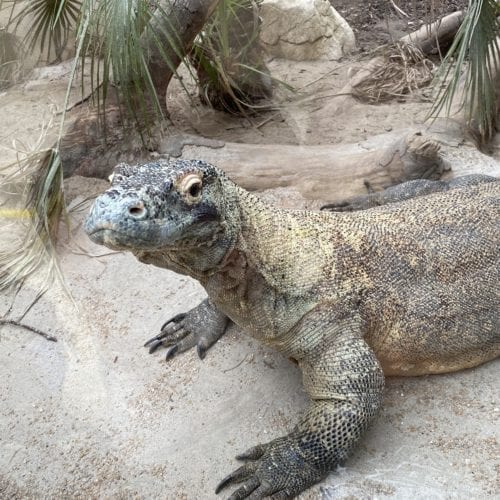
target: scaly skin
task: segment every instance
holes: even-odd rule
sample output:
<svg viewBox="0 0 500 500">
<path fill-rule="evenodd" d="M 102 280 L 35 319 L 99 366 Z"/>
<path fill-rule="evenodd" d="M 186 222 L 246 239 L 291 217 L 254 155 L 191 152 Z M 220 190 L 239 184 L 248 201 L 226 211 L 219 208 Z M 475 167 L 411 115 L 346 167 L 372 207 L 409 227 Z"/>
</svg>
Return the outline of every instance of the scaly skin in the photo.
<svg viewBox="0 0 500 500">
<path fill-rule="evenodd" d="M 85 226 L 94 241 L 112 248 L 130 250 L 142 261 L 192 276 L 204 286 L 210 298 L 195 309 L 166 323 L 161 334 L 148 342 L 152 349 L 168 345 L 167 359 L 197 344 L 200 355 L 223 334 L 229 318 L 250 334 L 297 361 L 303 373 L 304 386 L 312 401 L 308 410 L 291 434 L 251 449 L 239 457 L 246 463 L 222 481 L 216 491 L 235 483 L 243 483 L 229 498 L 290 498 L 321 479 L 348 455 L 380 408 L 385 375 L 419 375 L 460 370 L 491 360 L 500 354 L 498 277 L 499 271 L 499 182 L 491 178 L 467 177 L 451 186 L 445 183 L 421 187 L 404 185 L 382 202 L 390 204 L 373 209 L 341 213 L 287 211 L 274 208 L 232 183 L 219 169 L 203 162 L 180 160 L 172 163 L 160 162 L 140 167 L 117 166 L 112 188 L 97 199 Z M 400 195 L 408 201 L 395 203 Z M 212 332 L 206 332 L 207 320 Z"/>
</svg>

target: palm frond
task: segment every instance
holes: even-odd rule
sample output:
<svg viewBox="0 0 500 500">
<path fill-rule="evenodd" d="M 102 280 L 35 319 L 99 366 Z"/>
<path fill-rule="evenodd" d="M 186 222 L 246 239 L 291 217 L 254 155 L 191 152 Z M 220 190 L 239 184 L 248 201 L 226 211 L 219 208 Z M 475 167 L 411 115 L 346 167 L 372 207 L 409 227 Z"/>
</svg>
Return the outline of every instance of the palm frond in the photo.
<svg viewBox="0 0 500 500">
<path fill-rule="evenodd" d="M 165 96 L 159 96 L 149 64 L 150 53 L 154 51 L 170 71 L 175 75 L 179 63 L 185 55 L 177 33 L 175 22 L 160 0 L 110 0 L 103 2 L 96 2 L 92 0 L 83 0 L 81 21 L 77 33 L 77 39 L 84 41 L 78 53 L 83 69 L 90 64 L 91 91 L 95 102 L 101 115 L 105 115 L 106 102 L 112 88 L 117 91 L 119 104 L 124 106 L 127 116 L 137 124 L 139 131 L 148 131 L 151 126 L 164 119 L 164 109 L 160 100 Z M 172 60 L 173 53 L 176 60 Z"/>
<path fill-rule="evenodd" d="M 31 0 L 22 4 L 19 0 L 4 0 L 4 3 L 11 3 L 12 13 L 9 25 L 14 25 L 14 32 L 25 22 L 30 22 L 30 28 L 24 37 L 23 42 L 31 52 L 38 46 L 42 53 L 46 52 L 48 59 L 54 50 L 56 60 L 59 60 L 68 43 L 70 35 L 74 30 L 79 16 L 81 5 L 81 0 Z M 17 14 L 13 14 L 15 7 L 21 3 L 22 7 Z"/>
<path fill-rule="evenodd" d="M 497 17 L 500 13 L 499 4 L 494 0 L 471 0 L 462 24 L 442 64 L 441 69 L 436 78 L 435 85 L 441 85 L 430 113 L 430 118 L 436 118 L 440 113 L 444 112 L 449 115 L 454 104 L 459 100 L 467 125 L 472 129 L 477 131 L 484 142 L 492 136 L 496 115 L 495 78 L 497 74 L 500 54 L 497 38 L 500 26 Z"/>
</svg>

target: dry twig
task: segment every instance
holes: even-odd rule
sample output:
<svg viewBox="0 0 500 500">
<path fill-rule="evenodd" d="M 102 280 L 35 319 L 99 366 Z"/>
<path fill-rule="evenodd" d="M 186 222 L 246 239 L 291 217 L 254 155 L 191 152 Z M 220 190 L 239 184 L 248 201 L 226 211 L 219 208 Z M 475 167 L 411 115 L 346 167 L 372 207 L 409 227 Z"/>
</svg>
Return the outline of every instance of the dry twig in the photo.
<svg viewBox="0 0 500 500">
<path fill-rule="evenodd" d="M 0 325 L 8 325 L 20 327 L 37 334 L 43 337 L 48 341 L 57 342 L 57 338 L 46 333 L 34 327 L 25 324 L 15 320 L 7 319 L 0 319 Z"/>
</svg>

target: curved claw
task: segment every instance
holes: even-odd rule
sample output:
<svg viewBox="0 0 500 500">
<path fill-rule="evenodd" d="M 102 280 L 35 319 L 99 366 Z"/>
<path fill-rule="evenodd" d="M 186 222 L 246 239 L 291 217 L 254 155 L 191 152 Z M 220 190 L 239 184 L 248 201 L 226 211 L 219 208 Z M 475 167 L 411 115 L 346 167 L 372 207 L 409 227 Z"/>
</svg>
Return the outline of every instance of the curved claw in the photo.
<svg viewBox="0 0 500 500">
<path fill-rule="evenodd" d="M 250 477 L 254 472 L 254 468 L 250 467 L 247 465 L 243 465 L 224 478 L 217 486 L 215 492 L 217 494 L 223 489 L 229 485 L 234 483 L 235 484 L 240 482 Z"/>
<path fill-rule="evenodd" d="M 151 354 L 156 351 L 157 348 L 163 344 L 163 342 L 161 339 L 157 340 L 154 340 L 152 339 L 146 343 L 145 346 L 146 348 L 149 344 L 149 354 Z"/>
<path fill-rule="evenodd" d="M 159 335 L 158 335 L 154 337 L 145 342 L 144 347 L 147 347 L 154 342 L 158 340 L 159 340 Z"/>
<path fill-rule="evenodd" d="M 164 334 L 163 332 L 159 332 L 161 333 L 159 334 L 145 342 L 144 347 L 147 347 L 156 342 L 161 340 L 164 336 Z"/>
<path fill-rule="evenodd" d="M 196 347 L 197 349 L 197 353 L 199 357 L 199 358 L 203 360 L 205 358 L 207 350 L 207 347 L 199 343 L 198 343 Z"/>
<path fill-rule="evenodd" d="M 178 346 L 177 344 L 172 346 L 167 350 L 165 360 L 166 361 L 174 357 L 178 350 Z"/>
</svg>

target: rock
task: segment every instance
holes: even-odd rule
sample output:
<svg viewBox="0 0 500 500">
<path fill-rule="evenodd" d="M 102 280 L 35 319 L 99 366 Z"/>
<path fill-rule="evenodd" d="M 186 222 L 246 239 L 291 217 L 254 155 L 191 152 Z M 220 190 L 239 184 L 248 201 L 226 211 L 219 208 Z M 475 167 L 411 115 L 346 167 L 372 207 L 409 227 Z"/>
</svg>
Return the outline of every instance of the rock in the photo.
<svg viewBox="0 0 500 500">
<path fill-rule="evenodd" d="M 45 89 L 49 90 L 53 86 L 55 81 L 66 80 L 71 73 L 74 62 L 72 58 L 61 63 L 52 65 L 35 67 L 31 72 L 28 79 L 23 86 L 24 90 L 29 91 L 40 91 Z"/>
<path fill-rule="evenodd" d="M 299 61 L 324 59 L 329 60 L 338 60 L 346 53 L 352 50 L 355 45 L 354 33 L 348 24 L 335 10 L 330 4 L 329 0 L 264 0 L 261 6 L 262 27 L 261 32 L 261 41 L 267 52 L 272 56 Z"/>
</svg>

